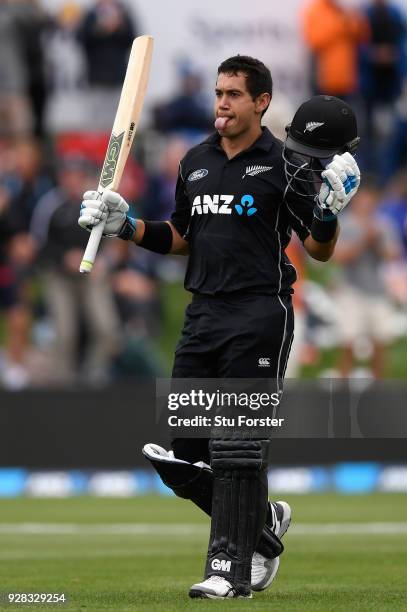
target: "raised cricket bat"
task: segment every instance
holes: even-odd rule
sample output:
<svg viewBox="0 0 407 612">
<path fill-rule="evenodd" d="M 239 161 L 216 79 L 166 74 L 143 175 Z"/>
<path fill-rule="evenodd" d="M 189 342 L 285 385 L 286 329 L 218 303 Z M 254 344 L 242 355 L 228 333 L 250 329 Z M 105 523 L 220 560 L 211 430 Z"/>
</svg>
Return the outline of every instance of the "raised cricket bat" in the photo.
<svg viewBox="0 0 407 612">
<path fill-rule="evenodd" d="M 99 182 L 98 189 L 100 197 L 105 189 L 117 191 L 131 147 L 140 117 L 147 86 L 153 47 L 153 37 L 145 35 L 136 38 L 133 42 L 126 73 L 116 114 Z M 101 222 L 92 229 L 79 271 L 86 274 L 91 273 L 104 228 L 105 222 Z"/>
</svg>

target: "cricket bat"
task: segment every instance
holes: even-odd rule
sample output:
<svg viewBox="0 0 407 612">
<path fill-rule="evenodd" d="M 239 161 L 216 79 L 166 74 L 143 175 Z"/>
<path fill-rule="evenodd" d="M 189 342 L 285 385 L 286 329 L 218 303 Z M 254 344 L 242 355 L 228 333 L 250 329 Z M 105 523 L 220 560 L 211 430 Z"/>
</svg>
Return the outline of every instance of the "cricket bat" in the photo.
<svg viewBox="0 0 407 612">
<path fill-rule="evenodd" d="M 101 197 L 104 190 L 109 189 L 117 192 L 138 124 L 147 87 L 153 47 L 153 37 L 145 35 L 136 38 L 133 42 L 125 77 L 117 110 L 98 186 L 98 191 Z M 105 222 L 101 222 L 92 229 L 79 271 L 88 275 L 92 269 L 104 228 Z"/>
</svg>

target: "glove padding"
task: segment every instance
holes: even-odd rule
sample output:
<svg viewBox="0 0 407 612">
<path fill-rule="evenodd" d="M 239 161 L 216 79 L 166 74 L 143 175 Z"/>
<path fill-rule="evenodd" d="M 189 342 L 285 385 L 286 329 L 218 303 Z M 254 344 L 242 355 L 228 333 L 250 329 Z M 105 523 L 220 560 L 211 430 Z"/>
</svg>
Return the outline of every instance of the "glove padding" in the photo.
<svg viewBox="0 0 407 612">
<path fill-rule="evenodd" d="M 103 232 L 103 236 L 112 237 L 118 236 L 123 228 L 126 221 L 126 217 L 129 207 L 123 197 L 119 194 L 110 190 L 106 190 L 101 194 L 96 191 L 86 191 L 83 196 L 83 200 L 80 210 L 80 216 L 77 223 L 83 228 L 90 231 L 101 221 L 106 220 Z"/>
<path fill-rule="evenodd" d="M 349 202 L 358 190 L 360 182 L 360 171 L 356 162 L 352 155 L 348 152 L 341 155 L 335 155 L 332 162 L 330 162 L 322 173 L 323 182 L 318 197 L 318 206 L 325 211 L 329 212 L 333 215 L 337 215 Z"/>
</svg>

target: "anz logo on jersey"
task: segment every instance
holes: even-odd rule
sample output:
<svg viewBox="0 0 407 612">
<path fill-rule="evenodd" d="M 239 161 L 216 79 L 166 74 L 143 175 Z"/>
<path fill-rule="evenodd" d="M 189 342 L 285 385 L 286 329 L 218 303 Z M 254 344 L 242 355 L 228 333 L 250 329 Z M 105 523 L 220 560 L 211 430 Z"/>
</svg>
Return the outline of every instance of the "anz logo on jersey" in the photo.
<svg viewBox="0 0 407 612">
<path fill-rule="evenodd" d="M 234 195 L 214 195 L 210 195 L 196 196 L 193 202 L 192 207 L 191 216 L 195 215 L 218 214 L 231 215 L 234 211 L 240 216 L 252 216 L 257 212 L 257 208 L 254 205 L 254 199 L 252 195 L 243 195 L 239 203 L 233 205 Z"/>
</svg>

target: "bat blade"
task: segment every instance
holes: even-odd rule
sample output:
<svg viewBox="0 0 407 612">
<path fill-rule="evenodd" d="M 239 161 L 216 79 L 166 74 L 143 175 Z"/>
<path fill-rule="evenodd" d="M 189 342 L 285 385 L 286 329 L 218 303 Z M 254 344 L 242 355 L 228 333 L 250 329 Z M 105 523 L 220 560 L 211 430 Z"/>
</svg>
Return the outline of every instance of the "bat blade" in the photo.
<svg viewBox="0 0 407 612">
<path fill-rule="evenodd" d="M 149 36 L 140 36 L 134 40 L 131 51 L 124 81 L 118 106 L 101 173 L 98 189 L 100 195 L 107 189 L 117 191 L 139 122 L 148 81 L 153 48 L 153 38 Z M 105 223 L 101 222 L 93 228 L 79 269 L 81 273 L 90 273 L 92 269 L 103 232 Z"/>
</svg>

